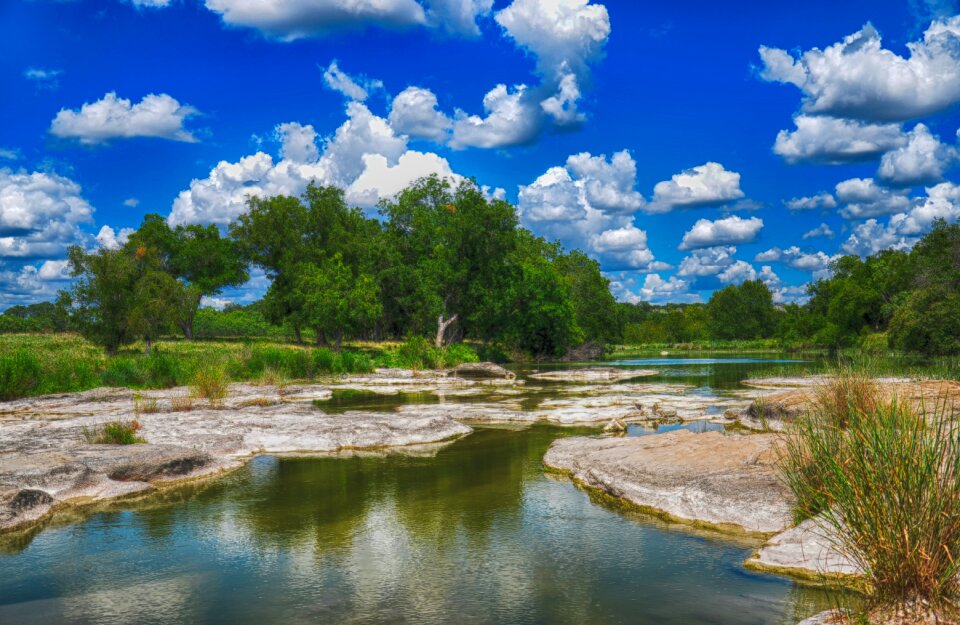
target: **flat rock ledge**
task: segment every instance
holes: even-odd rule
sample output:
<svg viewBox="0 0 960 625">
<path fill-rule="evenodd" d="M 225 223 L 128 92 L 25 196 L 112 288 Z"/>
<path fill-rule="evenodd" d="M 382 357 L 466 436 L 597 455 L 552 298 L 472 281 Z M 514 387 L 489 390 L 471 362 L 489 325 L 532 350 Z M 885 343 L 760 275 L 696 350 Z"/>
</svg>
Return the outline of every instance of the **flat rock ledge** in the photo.
<svg viewBox="0 0 960 625">
<path fill-rule="evenodd" d="M 776 534 L 791 525 L 790 493 L 778 478 L 774 464 L 776 437 L 772 435 L 733 435 L 717 432 L 697 434 L 681 430 L 655 436 L 618 438 L 571 437 L 554 441 L 544 458 L 546 468 L 567 474 L 581 484 L 604 492 L 643 509 L 676 521 L 732 532 L 767 535 Z"/>
<path fill-rule="evenodd" d="M 204 405 L 187 411 L 160 411 L 137 415 L 146 444 L 120 445 L 87 444 L 83 428 L 96 428 L 108 421 L 135 417 L 129 389 L 121 402 L 115 389 L 100 389 L 68 399 L 60 396 L 33 399 L 20 419 L 0 420 L 0 532 L 29 526 L 64 506 L 87 503 L 147 492 L 162 484 L 209 476 L 241 466 L 246 459 L 262 453 L 347 453 L 354 450 L 413 449 L 456 439 L 472 431 L 470 427 L 442 414 L 359 412 L 329 415 L 305 402 L 250 403 L 236 397 L 219 409 Z M 314 391 L 304 390 L 297 395 L 310 396 Z M 157 410 L 168 409 L 160 400 Z"/>
<path fill-rule="evenodd" d="M 860 566 L 836 547 L 837 541 L 825 523 L 813 519 L 809 519 L 770 538 L 767 543 L 745 562 L 745 567 L 759 571 L 788 575 L 795 578 L 819 584 L 830 581 L 859 576 L 863 572 Z"/>
<path fill-rule="evenodd" d="M 645 369 L 629 369 L 609 367 L 590 367 L 586 368 L 547 371 L 530 374 L 528 377 L 532 379 L 563 382 L 616 382 L 633 378 L 654 376 L 659 375 L 660 371 Z"/>
</svg>

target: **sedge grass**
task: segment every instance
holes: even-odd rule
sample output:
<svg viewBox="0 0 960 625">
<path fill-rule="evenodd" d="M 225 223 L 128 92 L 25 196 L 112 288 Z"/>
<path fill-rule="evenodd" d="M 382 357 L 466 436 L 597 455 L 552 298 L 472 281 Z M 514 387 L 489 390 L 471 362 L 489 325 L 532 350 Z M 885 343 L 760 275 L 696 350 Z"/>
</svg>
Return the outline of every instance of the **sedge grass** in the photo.
<svg viewBox="0 0 960 625">
<path fill-rule="evenodd" d="M 836 548 L 861 568 L 868 593 L 866 609 L 870 622 L 887 623 L 955 622 L 960 569 L 960 430 L 945 405 L 919 406 L 893 398 L 881 401 L 875 386 L 865 378 L 845 372 L 819 390 L 814 407 L 788 431 L 781 452 L 780 467 L 783 478 L 795 496 L 797 518 L 813 517 L 834 539 Z"/>
</svg>

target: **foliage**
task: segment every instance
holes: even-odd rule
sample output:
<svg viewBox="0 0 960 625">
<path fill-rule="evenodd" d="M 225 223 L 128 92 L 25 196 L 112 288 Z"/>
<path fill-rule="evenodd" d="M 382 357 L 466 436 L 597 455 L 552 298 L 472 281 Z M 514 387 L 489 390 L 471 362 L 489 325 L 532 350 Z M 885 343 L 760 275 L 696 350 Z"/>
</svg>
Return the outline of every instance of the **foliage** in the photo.
<svg viewBox="0 0 960 625">
<path fill-rule="evenodd" d="M 921 603 L 936 606 L 956 597 L 960 547 L 960 439 L 954 420 L 942 406 L 926 406 L 926 414 L 914 409 L 908 401 L 877 401 L 874 388 L 865 387 L 859 379 L 842 380 L 822 396 L 815 409 L 791 430 L 780 462 L 783 475 L 797 499 L 799 512 L 804 516 L 815 515 L 837 538 L 837 547 L 864 568 L 874 604 Z"/>
<path fill-rule="evenodd" d="M 217 295 L 225 286 L 236 286 L 246 281 L 248 277 L 246 262 L 236 242 L 222 237 L 216 226 L 187 225 L 170 228 L 165 218 L 156 214 L 148 214 L 144 218 L 140 228 L 130 236 L 125 246 L 127 253 L 143 253 L 151 258 L 157 270 L 168 276 L 181 287 L 169 302 L 168 316 L 174 320 L 188 339 L 193 337 L 195 317 L 203 296 Z"/>
<path fill-rule="evenodd" d="M 88 444 L 105 444 L 126 445 L 142 443 L 146 443 L 146 440 L 138 435 L 142 425 L 135 419 L 130 421 L 113 421 L 96 428 L 83 428 L 82 433 Z"/>
<path fill-rule="evenodd" d="M 711 336 L 722 339 L 740 339 L 765 338 L 772 335 L 776 325 L 775 312 L 772 301 L 772 295 L 768 287 L 761 280 L 748 280 L 739 285 L 730 285 L 714 293 L 707 304 L 707 311 Z"/>
</svg>

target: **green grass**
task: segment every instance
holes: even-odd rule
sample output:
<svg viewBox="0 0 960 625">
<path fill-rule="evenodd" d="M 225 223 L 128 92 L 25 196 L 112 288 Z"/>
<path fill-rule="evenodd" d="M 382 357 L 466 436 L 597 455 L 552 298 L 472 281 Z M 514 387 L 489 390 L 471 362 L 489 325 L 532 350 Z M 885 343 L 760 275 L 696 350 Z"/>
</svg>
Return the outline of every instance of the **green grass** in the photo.
<svg viewBox="0 0 960 625">
<path fill-rule="evenodd" d="M 620 345 L 612 346 L 612 352 L 607 355 L 611 358 L 621 358 L 636 355 L 648 355 L 652 353 L 658 354 L 662 351 L 695 352 L 703 351 L 714 352 L 791 352 L 826 353 L 824 349 L 811 346 L 798 345 L 785 345 L 779 339 L 753 339 L 749 340 L 703 340 L 675 343 L 651 343 L 632 345 Z"/>
<path fill-rule="evenodd" d="M 956 421 L 943 406 L 927 406 L 918 411 L 908 402 L 878 400 L 876 386 L 862 375 L 844 374 L 821 391 L 810 414 L 798 420 L 786 437 L 779 465 L 784 479 L 796 498 L 798 518 L 813 516 L 836 536 L 836 547 L 865 570 L 870 614 L 889 614 L 899 605 L 951 616 L 960 592 L 955 578 L 960 571 L 960 435 Z M 924 612 L 908 622 L 920 623 L 930 616 Z"/>
<path fill-rule="evenodd" d="M 233 381 L 288 380 L 310 380 L 325 376 L 369 372 L 378 367 L 393 367 L 427 369 L 451 367 L 462 362 L 479 360 L 472 346 L 457 344 L 437 350 L 424 339 L 412 339 L 405 343 L 353 343 L 339 351 L 300 345 L 269 338 L 209 341 L 157 340 L 150 356 L 144 356 L 142 344 L 134 344 L 109 359 L 100 348 L 74 334 L 2 334 L 0 338 L 0 401 L 44 394 L 81 391 L 101 386 L 153 389 L 192 385 L 199 371 L 210 365 L 221 367 L 225 378 Z"/>
</svg>

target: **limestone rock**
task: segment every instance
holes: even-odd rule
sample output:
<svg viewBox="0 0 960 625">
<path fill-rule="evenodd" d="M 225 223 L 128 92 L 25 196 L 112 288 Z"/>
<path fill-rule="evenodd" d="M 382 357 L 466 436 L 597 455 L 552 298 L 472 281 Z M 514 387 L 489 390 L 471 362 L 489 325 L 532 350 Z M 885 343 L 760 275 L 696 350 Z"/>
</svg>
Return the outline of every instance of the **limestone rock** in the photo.
<svg viewBox="0 0 960 625">
<path fill-rule="evenodd" d="M 476 363 L 463 363 L 455 367 L 450 371 L 450 375 L 461 378 L 472 379 L 513 379 L 517 376 L 512 372 L 492 362 L 478 362 Z"/>
<path fill-rule="evenodd" d="M 659 512 L 679 520 L 747 532 L 767 534 L 781 531 L 790 525 L 790 494 L 779 479 L 774 464 L 776 438 L 771 435 L 729 435 L 718 432 L 695 434 L 688 431 L 676 431 L 652 437 L 604 438 L 574 437 L 555 440 L 543 460 L 547 467 L 567 473 L 586 486 L 599 489 L 633 504 Z"/>
<path fill-rule="evenodd" d="M 562 369 L 535 373 L 528 376 L 533 379 L 568 382 L 615 382 L 633 378 L 659 375 L 659 371 L 642 369 L 631 369 L 608 367 L 590 367 L 578 369 Z"/>
<path fill-rule="evenodd" d="M 772 537 L 761 549 L 747 560 L 745 565 L 752 569 L 786 574 L 818 581 L 825 577 L 857 575 L 862 573 L 860 566 L 837 548 L 837 542 L 832 529 L 823 522 L 807 519 L 800 524 Z"/>
</svg>

